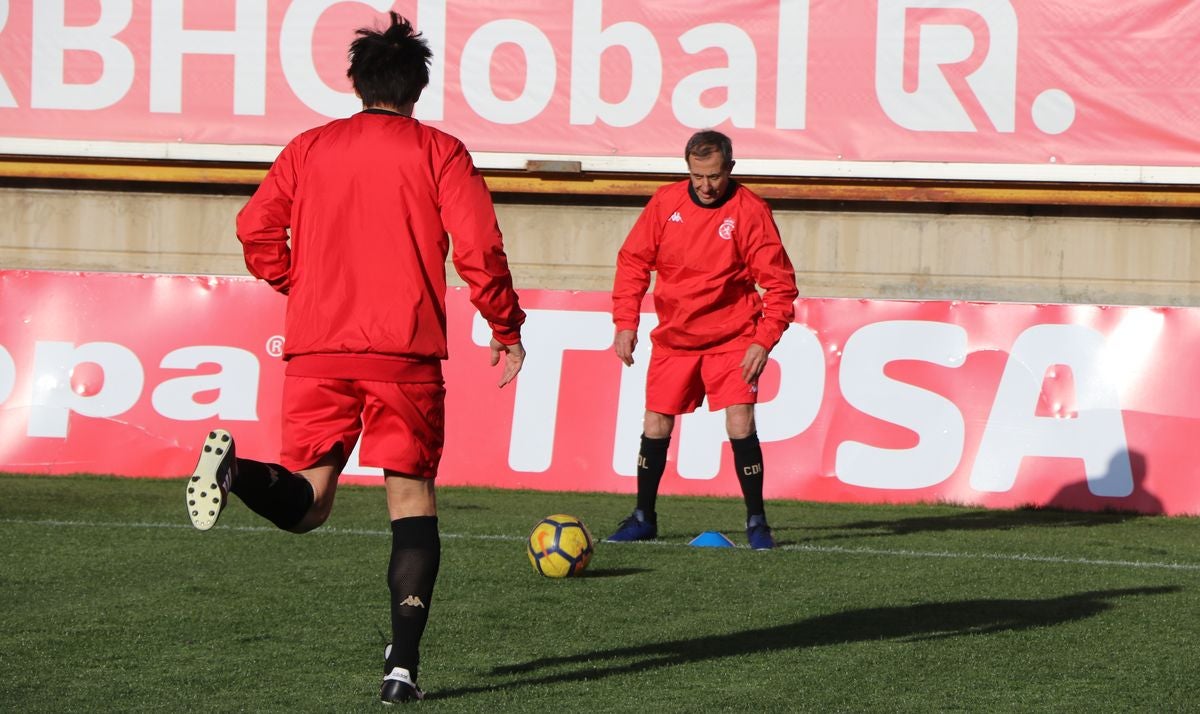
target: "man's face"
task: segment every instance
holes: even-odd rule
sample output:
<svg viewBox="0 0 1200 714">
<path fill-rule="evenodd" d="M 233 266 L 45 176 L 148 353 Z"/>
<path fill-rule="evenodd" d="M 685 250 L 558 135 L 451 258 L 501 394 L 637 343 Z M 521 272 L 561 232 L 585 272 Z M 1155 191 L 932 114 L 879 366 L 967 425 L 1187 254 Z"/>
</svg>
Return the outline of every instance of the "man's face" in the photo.
<svg viewBox="0 0 1200 714">
<path fill-rule="evenodd" d="M 705 205 L 712 204 L 724 196 L 729 184 L 733 161 L 729 166 L 723 166 L 723 157 L 718 150 L 703 158 L 688 156 L 688 165 L 691 183 L 700 202 Z"/>
</svg>

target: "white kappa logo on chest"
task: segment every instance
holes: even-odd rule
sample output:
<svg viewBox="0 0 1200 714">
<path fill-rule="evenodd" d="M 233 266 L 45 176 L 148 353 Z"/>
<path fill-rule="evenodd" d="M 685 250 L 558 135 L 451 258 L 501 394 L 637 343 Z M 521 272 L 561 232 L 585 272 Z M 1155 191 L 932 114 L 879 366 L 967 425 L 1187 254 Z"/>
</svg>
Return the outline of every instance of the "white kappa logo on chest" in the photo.
<svg viewBox="0 0 1200 714">
<path fill-rule="evenodd" d="M 731 217 L 726 217 L 718 228 L 718 234 L 721 239 L 725 240 L 729 240 L 733 237 L 733 233 L 735 228 L 735 220 Z"/>
</svg>

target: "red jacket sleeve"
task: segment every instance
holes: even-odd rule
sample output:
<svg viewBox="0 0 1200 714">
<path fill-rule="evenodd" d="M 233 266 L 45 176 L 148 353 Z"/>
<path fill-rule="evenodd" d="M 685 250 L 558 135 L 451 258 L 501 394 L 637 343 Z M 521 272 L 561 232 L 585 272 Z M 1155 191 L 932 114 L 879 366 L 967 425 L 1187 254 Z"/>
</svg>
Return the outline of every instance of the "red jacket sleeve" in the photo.
<svg viewBox="0 0 1200 714">
<path fill-rule="evenodd" d="M 745 236 L 745 243 L 742 249 L 747 267 L 756 284 L 763 289 L 763 314 L 757 325 L 753 342 L 764 347 L 769 351 L 777 344 L 782 334 L 793 321 L 795 316 L 795 301 L 798 295 L 794 268 L 782 243 L 778 229 L 768 207 L 763 203 L 759 218 Z"/>
<path fill-rule="evenodd" d="M 439 207 L 443 225 L 451 236 L 452 248 L 452 261 L 458 274 L 469 287 L 471 301 L 492 329 L 493 337 L 503 344 L 513 344 L 521 340 L 520 329 L 526 316 L 520 306 L 513 284 L 490 192 L 461 142 L 452 141 L 438 181 Z"/>
<path fill-rule="evenodd" d="M 265 281 L 278 291 L 286 295 L 290 288 L 291 251 L 288 244 L 292 205 L 296 186 L 296 171 L 295 160 L 297 140 L 293 140 L 280 154 L 251 198 L 236 216 L 236 235 L 242 244 L 246 266 L 251 274 Z"/>
<path fill-rule="evenodd" d="M 661 225 L 658 219 L 658 200 L 656 194 L 645 207 L 618 252 L 612 297 L 613 305 L 613 321 L 617 330 L 636 330 L 640 322 L 640 307 L 650 284 L 651 272 L 655 270 Z"/>
</svg>

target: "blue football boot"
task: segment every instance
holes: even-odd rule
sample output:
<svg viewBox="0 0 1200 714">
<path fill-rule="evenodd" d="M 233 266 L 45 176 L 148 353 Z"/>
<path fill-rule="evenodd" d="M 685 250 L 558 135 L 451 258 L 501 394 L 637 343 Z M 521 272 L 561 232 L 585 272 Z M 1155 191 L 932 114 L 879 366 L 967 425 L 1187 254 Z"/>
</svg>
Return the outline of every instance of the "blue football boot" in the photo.
<svg viewBox="0 0 1200 714">
<path fill-rule="evenodd" d="M 607 538 L 605 542 L 626 542 L 652 540 L 657 537 L 657 527 L 656 522 L 647 519 L 646 514 L 640 509 L 635 509 L 630 516 L 622 520 L 617 530 Z"/>
<path fill-rule="evenodd" d="M 766 520 L 765 515 L 760 514 L 752 516 L 748 519 L 746 531 L 749 547 L 755 550 L 766 550 L 773 549 L 776 545 L 771 529 L 768 525 Z"/>
</svg>

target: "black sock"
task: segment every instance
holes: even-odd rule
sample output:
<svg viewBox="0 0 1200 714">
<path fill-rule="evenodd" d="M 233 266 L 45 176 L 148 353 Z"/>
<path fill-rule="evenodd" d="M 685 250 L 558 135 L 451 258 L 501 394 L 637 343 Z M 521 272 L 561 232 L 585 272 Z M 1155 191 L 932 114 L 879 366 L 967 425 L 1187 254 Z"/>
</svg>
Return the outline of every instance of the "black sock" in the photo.
<svg viewBox="0 0 1200 714">
<path fill-rule="evenodd" d="M 289 529 L 297 525 L 308 512 L 314 501 L 314 494 L 311 484 L 303 477 L 292 473 L 279 465 L 238 458 L 236 474 L 231 489 L 251 510 L 269 520 L 281 529 Z"/>
<path fill-rule="evenodd" d="M 398 666 L 407 669 L 415 682 L 418 673 L 420 641 L 427 622 L 429 609 L 440 562 L 440 540 L 437 516 L 418 516 L 392 520 L 392 547 L 388 573 L 388 580 L 391 597 L 392 647 L 385 664 L 385 674 Z"/>
<path fill-rule="evenodd" d="M 743 438 L 730 438 L 735 468 L 745 503 L 748 517 L 756 515 L 765 515 L 763 495 L 763 460 L 760 442 L 755 432 Z"/>
<path fill-rule="evenodd" d="M 658 439 L 643 435 L 638 459 L 637 474 L 637 508 L 642 511 L 648 521 L 652 523 L 656 522 L 655 506 L 657 494 L 662 476 L 665 470 L 668 448 L 671 440 L 670 436 Z"/>
</svg>

